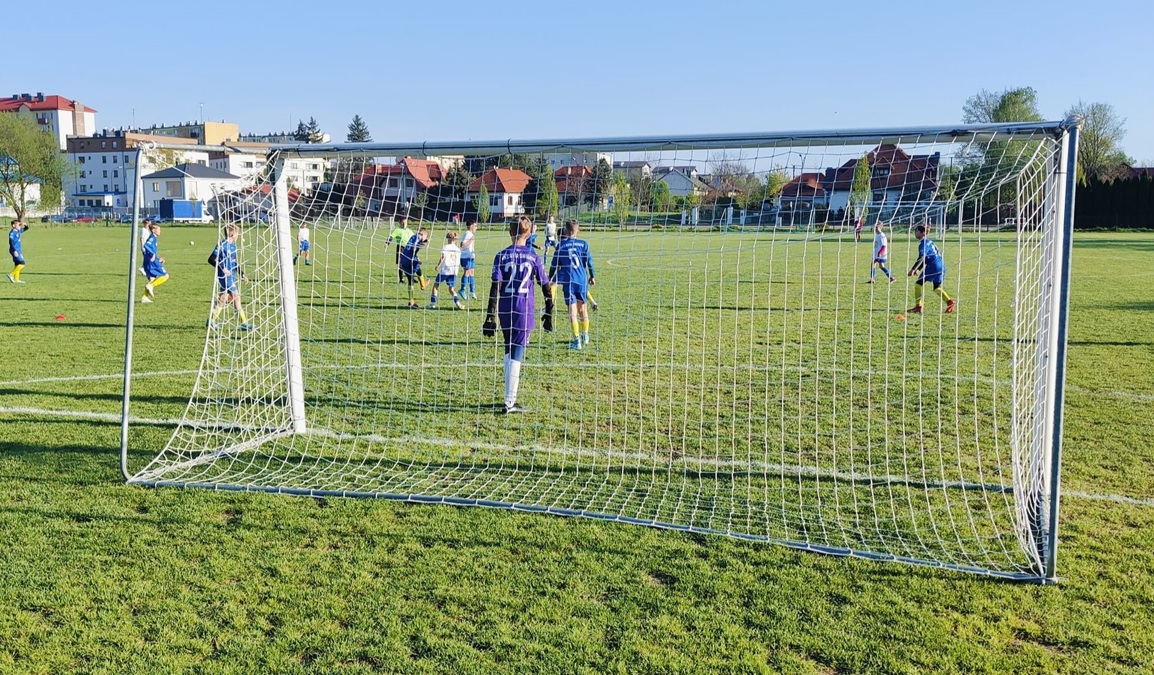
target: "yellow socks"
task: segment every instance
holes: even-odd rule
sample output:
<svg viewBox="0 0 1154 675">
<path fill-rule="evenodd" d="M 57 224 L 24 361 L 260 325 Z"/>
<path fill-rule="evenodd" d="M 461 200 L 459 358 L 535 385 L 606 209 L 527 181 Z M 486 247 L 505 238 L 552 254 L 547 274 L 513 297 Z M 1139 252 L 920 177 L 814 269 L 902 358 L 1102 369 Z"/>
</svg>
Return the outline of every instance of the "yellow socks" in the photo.
<svg viewBox="0 0 1154 675">
<path fill-rule="evenodd" d="M 577 321 L 573 321 L 571 324 L 572 332 L 575 338 L 580 336 L 580 323 Z"/>
<path fill-rule="evenodd" d="M 944 287 L 940 287 L 937 291 L 945 302 L 950 302 L 951 300 L 950 296 L 945 291 Z"/>
<path fill-rule="evenodd" d="M 15 282 L 20 282 L 20 276 L 22 269 L 26 266 L 23 264 L 16 264 L 11 274 L 12 277 Z"/>
</svg>

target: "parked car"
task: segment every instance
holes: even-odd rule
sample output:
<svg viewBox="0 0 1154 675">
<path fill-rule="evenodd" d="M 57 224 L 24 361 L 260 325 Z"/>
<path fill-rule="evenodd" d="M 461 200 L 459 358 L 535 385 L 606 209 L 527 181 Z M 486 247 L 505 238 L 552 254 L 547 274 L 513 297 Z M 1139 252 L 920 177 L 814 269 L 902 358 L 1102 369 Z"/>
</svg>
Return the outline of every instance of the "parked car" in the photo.
<svg viewBox="0 0 1154 675">
<path fill-rule="evenodd" d="M 63 214 L 55 214 L 51 215 L 42 217 L 41 222 L 64 223 L 71 222 L 72 218 Z"/>
<path fill-rule="evenodd" d="M 78 216 L 72 219 L 72 222 L 87 223 L 91 223 L 95 221 L 96 217 L 84 215 L 86 216 Z"/>
<path fill-rule="evenodd" d="M 129 223 L 133 222 L 133 218 L 132 214 L 124 214 L 116 217 L 116 222 L 121 223 Z"/>
</svg>

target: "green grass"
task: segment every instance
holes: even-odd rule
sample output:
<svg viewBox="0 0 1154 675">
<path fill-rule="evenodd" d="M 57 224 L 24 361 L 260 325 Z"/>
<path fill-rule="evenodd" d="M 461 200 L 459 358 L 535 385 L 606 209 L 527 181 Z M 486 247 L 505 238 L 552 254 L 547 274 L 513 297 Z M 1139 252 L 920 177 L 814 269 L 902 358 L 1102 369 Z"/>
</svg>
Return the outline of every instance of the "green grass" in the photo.
<svg viewBox="0 0 1154 675">
<path fill-rule="evenodd" d="M 127 230 L 38 227 L 25 236 L 27 286 L 3 285 L 8 356 L 0 388 L 0 620 L 0 672 L 817 672 L 1150 672 L 1154 657 L 1154 407 L 1154 317 L 1148 294 L 1154 235 L 1078 234 L 1074 257 L 1059 585 L 1042 587 L 917 567 L 807 554 L 776 546 L 617 524 L 486 509 L 415 505 L 385 500 L 319 499 L 125 486 L 118 471 L 119 423 L 108 419 L 14 412 L 18 408 L 117 414 L 121 383 L 115 378 L 37 382 L 52 377 L 115 375 L 122 362 Z M 205 259 L 214 230 L 170 226 L 161 237 L 172 278 L 155 305 L 138 307 L 133 414 L 159 421 L 132 427 L 130 465 L 138 470 L 168 441 L 173 428 L 160 422 L 183 415 L 205 344 L 203 318 L 211 293 Z M 989 369 L 1005 356 L 994 345 L 1002 329 L 976 308 L 959 322 L 940 322 L 936 313 L 898 327 L 888 304 L 852 321 L 833 316 L 764 333 L 758 356 L 803 348 L 796 369 L 864 356 L 851 340 L 826 341 L 823 353 L 808 331 L 839 324 L 851 335 L 875 330 L 871 343 L 891 340 L 898 373 L 931 358 L 930 372 L 953 372 L 955 360 Z M 455 352 L 472 365 L 474 398 L 461 407 L 434 385 L 424 385 L 433 420 L 423 424 L 395 415 L 396 433 L 430 435 L 470 414 L 488 437 L 508 433 L 471 407 L 495 401 L 500 369 L 493 348 L 476 338 L 478 314 L 443 311 L 405 320 L 406 358 L 436 364 L 436 343 L 453 334 Z M 667 314 L 621 312 L 638 304 L 609 261 L 623 245 L 593 233 L 600 262 L 597 331 L 649 335 Z M 751 296 L 778 321 L 792 321 L 786 307 L 868 297 L 853 260 L 845 265 L 857 273 L 792 296 L 754 292 L 716 299 L 707 306 L 725 307 Z M 385 283 L 373 307 L 349 308 L 335 334 L 365 334 L 364 317 L 377 316 L 377 326 L 397 331 L 395 287 Z M 990 298 L 1003 265 L 991 258 L 982 279 L 956 279 L 962 298 Z M 557 337 L 536 336 L 534 358 L 541 364 L 579 365 Z M 961 358 L 924 345 L 942 329 L 979 338 Z M 769 421 L 770 425 L 822 413 L 821 387 L 798 378 L 816 398 Z M 526 375 L 525 396 L 541 408 L 544 388 L 563 385 L 541 367 Z M 737 362 L 727 346 L 702 353 L 710 373 Z M 613 353 L 614 361 L 664 362 L 645 346 Z M 407 389 L 412 371 L 398 368 L 373 392 Z M 363 360 L 314 334 L 304 348 Z M 748 336 L 740 311 L 725 315 L 725 336 Z M 556 433 L 528 418 L 509 438 Z M 989 395 L 993 385 L 956 393 L 951 406 Z M 319 263 L 338 249 L 315 233 Z M 609 435 L 610 447 L 644 441 Z M 788 266 L 797 275 L 816 249 Z M 677 317 L 708 320 L 726 309 Z M 897 393 L 925 380 L 905 377 Z M 641 297 L 672 310 L 673 300 Z M 690 449 L 702 436 L 684 432 Z M 701 396 L 721 396 L 713 384 Z"/>
</svg>

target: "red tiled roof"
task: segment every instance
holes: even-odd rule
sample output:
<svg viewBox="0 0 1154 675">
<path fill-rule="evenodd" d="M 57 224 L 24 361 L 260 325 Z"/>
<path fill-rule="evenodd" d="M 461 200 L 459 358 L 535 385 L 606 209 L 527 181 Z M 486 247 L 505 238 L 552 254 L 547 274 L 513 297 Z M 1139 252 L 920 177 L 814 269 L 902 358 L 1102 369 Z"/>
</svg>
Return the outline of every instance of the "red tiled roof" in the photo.
<svg viewBox="0 0 1154 675">
<path fill-rule="evenodd" d="M 444 174 L 442 167 L 436 162 L 431 160 L 423 160 L 407 157 L 400 163 L 415 180 L 418 186 L 422 189 L 427 190 L 443 180 Z"/>
<path fill-rule="evenodd" d="M 71 111 L 78 110 L 82 112 L 93 113 L 97 111 L 73 100 L 58 95 L 44 96 L 34 95 L 31 100 L 24 100 L 21 96 L 0 98 L 0 112 L 16 112 L 23 108 L 35 111 L 64 110 Z M 36 100 L 41 97 L 44 100 Z"/>
<path fill-rule="evenodd" d="M 574 166 L 564 166 L 557 169 L 554 174 L 557 191 L 562 194 L 571 193 L 576 193 L 584 191 L 588 182 L 593 176 L 594 172 L 592 168 L 584 165 L 578 165 Z"/>
<path fill-rule="evenodd" d="M 502 193 L 520 194 L 524 191 L 531 179 L 529 175 L 517 169 L 501 168 L 490 168 L 479 177 L 473 180 L 468 187 L 468 192 L 479 192 L 482 185 L 491 193 L 497 192 Z"/>
<path fill-rule="evenodd" d="M 824 189 L 822 186 L 822 173 L 802 173 L 787 183 L 783 188 L 781 194 L 782 197 L 816 197 L 824 195 Z"/>
<path fill-rule="evenodd" d="M 894 144 L 882 144 L 866 155 L 873 170 L 880 166 L 888 166 L 890 171 L 888 176 L 871 178 L 871 190 L 901 190 L 905 192 L 931 191 L 936 188 L 938 171 L 939 155 L 910 155 Z M 831 191 L 848 191 L 852 189 L 854 175 L 859 159 L 850 159 L 832 172 Z"/>
<path fill-rule="evenodd" d="M 242 194 L 247 194 L 255 192 L 259 192 L 263 195 L 267 196 L 271 194 L 272 186 L 265 184 L 257 186 L 252 186 L 241 188 L 238 192 Z M 299 199 L 300 191 L 294 187 L 289 187 L 287 194 L 289 201 L 294 203 Z"/>
</svg>

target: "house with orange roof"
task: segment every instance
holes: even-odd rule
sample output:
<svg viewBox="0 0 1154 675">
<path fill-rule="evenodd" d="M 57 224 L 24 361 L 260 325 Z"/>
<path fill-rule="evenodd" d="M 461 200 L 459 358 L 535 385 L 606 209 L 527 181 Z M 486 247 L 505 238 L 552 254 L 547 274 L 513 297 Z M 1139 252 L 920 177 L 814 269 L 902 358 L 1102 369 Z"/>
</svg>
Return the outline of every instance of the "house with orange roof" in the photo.
<svg viewBox="0 0 1154 675">
<path fill-rule="evenodd" d="M 880 144 L 865 155 L 870 167 L 871 207 L 889 210 L 905 207 L 925 208 L 936 200 L 939 187 L 939 175 L 940 153 L 925 155 L 911 155 L 895 144 Z M 831 211 L 848 210 L 854 176 L 860 157 L 847 161 L 839 167 L 827 169 L 824 184 L 828 197 L 828 206 Z"/>
<path fill-rule="evenodd" d="M 823 184 L 823 174 L 818 172 L 804 172 L 795 177 L 784 186 L 780 194 L 781 211 L 801 217 L 816 210 L 825 210 L 828 206 L 827 194 Z"/>
<path fill-rule="evenodd" d="M 489 169 L 470 183 L 466 198 L 471 201 L 478 197 L 483 186 L 488 193 L 491 217 L 506 218 L 524 214 L 523 195 L 532 177 L 519 169 L 493 167 Z"/>
<path fill-rule="evenodd" d="M 417 200 L 418 195 L 434 191 L 446 175 L 446 171 L 438 162 L 431 160 L 415 159 L 407 156 L 395 164 L 369 164 L 363 172 L 352 181 L 358 191 L 367 201 L 368 211 L 380 213 L 408 211 Z"/>
<path fill-rule="evenodd" d="M 572 206 L 587 198 L 591 198 L 592 183 L 594 171 L 590 166 L 581 165 L 561 166 L 554 171 L 554 178 L 561 205 Z"/>
<path fill-rule="evenodd" d="M 76 101 L 57 95 L 45 95 L 38 91 L 36 94 L 15 94 L 6 98 L 0 98 L 0 112 L 16 113 L 25 112 L 31 114 L 42 127 L 56 137 L 61 151 L 65 150 L 67 139 L 72 136 L 86 136 L 96 131 L 95 115 L 97 111 Z"/>
</svg>

